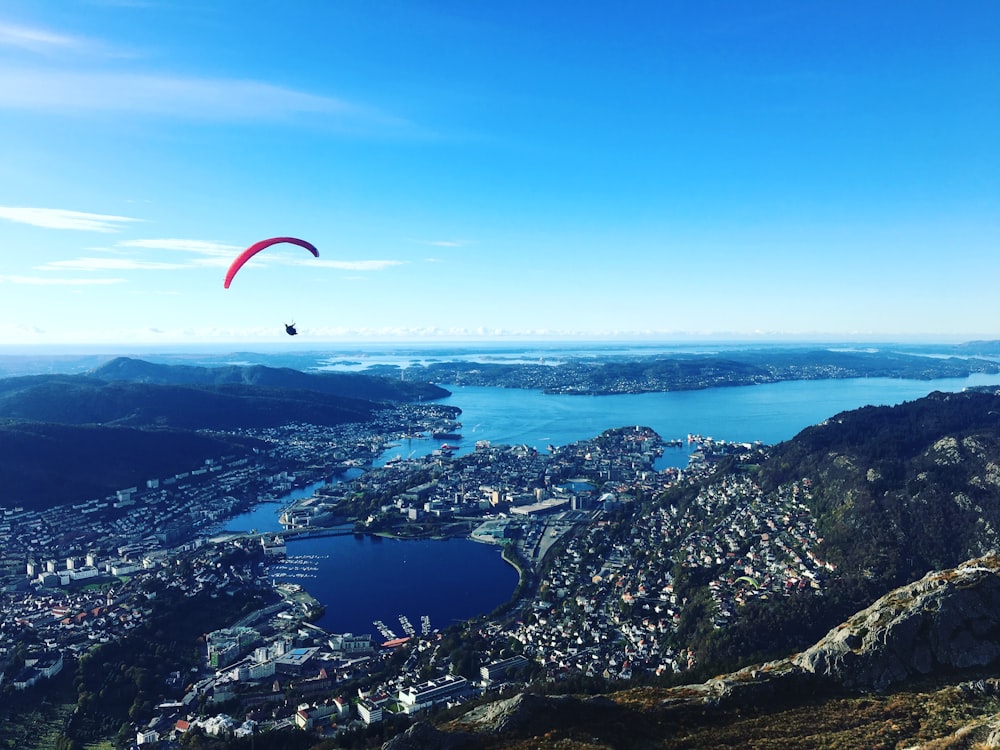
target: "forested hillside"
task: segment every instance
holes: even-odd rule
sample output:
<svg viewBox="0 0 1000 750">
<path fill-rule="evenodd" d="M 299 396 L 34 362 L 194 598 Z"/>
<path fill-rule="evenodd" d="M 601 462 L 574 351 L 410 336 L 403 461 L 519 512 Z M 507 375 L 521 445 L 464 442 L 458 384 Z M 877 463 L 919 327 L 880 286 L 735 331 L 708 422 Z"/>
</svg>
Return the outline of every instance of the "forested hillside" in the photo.
<svg viewBox="0 0 1000 750">
<path fill-rule="evenodd" d="M 31 376 L 0 381 L 0 417 L 66 424 L 110 424 L 135 427 L 164 426 L 181 429 L 229 430 L 240 428 L 269 427 L 296 422 L 330 425 L 367 420 L 379 406 L 374 402 L 304 390 L 269 388 L 244 385 L 182 386 L 99 380 L 91 376 Z"/>
<path fill-rule="evenodd" d="M 210 368 L 156 365 L 120 357 L 88 375 L 38 375 L 0 379 L 0 503 L 44 507 L 54 502 L 74 502 L 104 495 L 150 477 L 165 476 L 194 468 L 209 458 L 246 453 L 253 441 L 205 434 L 304 423 L 325 426 L 367 422 L 389 402 L 440 398 L 448 392 L 427 384 L 411 384 L 365 376 L 314 376 L 282 368 L 252 367 Z"/>
<path fill-rule="evenodd" d="M 784 482 L 807 477 L 813 485 L 813 507 L 825 538 L 824 553 L 837 564 L 843 577 L 855 575 L 881 590 L 916 579 L 929 570 L 945 568 L 1000 546 L 1000 395 L 993 391 L 968 391 L 960 393 L 933 393 L 924 398 L 892 407 L 868 407 L 840 414 L 776 447 L 760 473 L 764 488 L 772 488 Z"/>
<path fill-rule="evenodd" d="M 90 374 L 94 377 L 109 381 L 122 381 L 166 385 L 215 386 L 241 385 L 275 389 L 306 390 L 339 397 L 372 401 L 411 401 L 440 399 L 450 394 L 444 389 L 425 382 L 410 382 L 395 378 L 387 378 L 361 374 L 337 373 L 309 373 L 286 367 L 275 368 L 261 365 L 209 367 L 157 364 L 127 357 L 119 357 L 93 370 Z"/>
<path fill-rule="evenodd" d="M 140 429 L 91 425 L 82 426 L 0 420 L 0 506 L 48 507 L 55 502 L 75 502 L 103 496 L 151 477 L 167 476 L 197 467 L 210 457 L 247 455 L 257 442 L 251 439 L 213 436 L 184 431 Z"/>
<path fill-rule="evenodd" d="M 727 456 L 710 475 L 693 484 L 684 484 L 653 504 L 673 505 L 697 519 L 698 498 L 713 493 L 723 497 L 735 486 L 752 487 L 763 506 L 775 506 L 797 488 L 814 522 L 819 541 L 812 554 L 833 565 L 817 588 L 808 585 L 780 596 L 754 597 L 738 608 L 726 628 L 713 628 L 714 608 L 709 584 L 726 565 L 694 566 L 675 561 L 672 584 L 677 598 L 687 602 L 677 626 L 676 642 L 690 644 L 697 650 L 705 674 L 779 656 L 809 645 L 829 629 L 891 589 L 1000 547 L 1000 395 L 988 390 L 947 394 L 939 393 L 892 407 L 867 407 L 835 416 L 766 451 L 746 461 Z M 707 515 L 699 532 L 710 539 L 722 539 L 728 531 Z M 754 496 L 729 495 L 733 508 L 752 502 Z M 734 480 L 735 476 L 753 479 L 749 485 Z"/>
</svg>

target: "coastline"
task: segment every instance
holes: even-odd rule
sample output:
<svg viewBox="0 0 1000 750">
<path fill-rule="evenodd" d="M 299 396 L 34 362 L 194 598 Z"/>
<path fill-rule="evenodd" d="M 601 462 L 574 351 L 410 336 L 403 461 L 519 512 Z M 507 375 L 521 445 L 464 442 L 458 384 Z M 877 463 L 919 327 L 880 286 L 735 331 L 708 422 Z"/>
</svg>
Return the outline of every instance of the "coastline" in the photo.
<svg viewBox="0 0 1000 750">
<path fill-rule="evenodd" d="M 490 546 L 496 546 L 496 543 L 477 538 L 470 531 L 464 534 L 450 533 L 421 533 L 410 535 L 402 535 L 390 530 L 366 531 L 357 530 L 353 533 L 370 536 L 401 541 L 429 540 L 434 541 L 447 541 L 451 539 L 463 539 Z M 526 568 L 519 555 L 510 555 L 512 548 L 516 550 L 516 545 L 504 544 L 501 548 L 501 558 L 517 572 L 518 580 L 510 600 L 501 607 L 514 602 L 522 588 L 527 582 L 532 571 Z"/>
<path fill-rule="evenodd" d="M 463 535 L 453 534 L 432 535 L 434 534 L 403 536 L 387 531 L 372 532 L 364 531 L 358 533 L 370 536 L 376 536 L 381 538 L 402 541 L 429 540 L 434 541 L 447 541 L 451 539 L 463 539 L 490 546 L 497 546 L 495 542 L 490 542 L 474 537 L 471 533 Z M 510 545 L 501 545 L 501 558 L 518 572 L 518 586 L 525 580 L 525 570 L 517 561 L 508 555 Z"/>
<path fill-rule="evenodd" d="M 514 545 L 503 545 L 501 552 L 502 559 L 513 567 L 518 572 L 518 583 L 515 589 L 515 594 L 525 582 L 526 578 L 525 570 L 520 564 L 518 560 L 508 555 L 509 549 Z M 516 597 L 512 594 L 511 601 Z"/>
</svg>

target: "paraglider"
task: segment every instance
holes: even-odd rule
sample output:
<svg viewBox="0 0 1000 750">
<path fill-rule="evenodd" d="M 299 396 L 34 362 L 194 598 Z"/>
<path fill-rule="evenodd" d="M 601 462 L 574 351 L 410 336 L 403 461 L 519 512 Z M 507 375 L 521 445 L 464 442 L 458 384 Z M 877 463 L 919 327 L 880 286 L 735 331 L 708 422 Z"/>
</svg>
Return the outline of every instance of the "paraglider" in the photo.
<svg viewBox="0 0 1000 750">
<path fill-rule="evenodd" d="M 294 336 L 298 334 L 294 322 L 290 324 L 285 324 L 286 333 L 291 336 Z"/>
<path fill-rule="evenodd" d="M 319 257 L 319 253 L 316 247 L 307 241 L 293 237 L 275 237 L 254 243 L 243 251 L 234 259 L 225 276 L 224 287 L 228 289 L 235 275 L 248 260 L 259 252 L 275 244 L 286 243 L 297 245 L 311 252 L 315 257 Z M 289 331 L 289 335 L 295 335 L 293 331 Z"/>
</svg>

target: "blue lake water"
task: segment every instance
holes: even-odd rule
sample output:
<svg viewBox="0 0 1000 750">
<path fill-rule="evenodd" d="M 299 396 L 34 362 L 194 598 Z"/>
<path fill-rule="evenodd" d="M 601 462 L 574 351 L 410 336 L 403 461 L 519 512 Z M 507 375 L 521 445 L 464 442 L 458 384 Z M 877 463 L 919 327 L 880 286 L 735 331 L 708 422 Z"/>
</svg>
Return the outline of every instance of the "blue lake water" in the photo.
<svg viewBox="0 0 1000 750">
<path fill-rule="evenodd" d="M 290 582 L 299 583 L 326 606 L 326 612 L 316 624 L 331 632 L 371 633 L 381 641 L 381 637 L 372 624 L 379 619 L 399 636 L 404 636 L 398 617 L 404 614 L 419 632 L 421 617 L 427 616 L 433 628 L 443 629 L 455 622 L 486 613 L 508 600 L 517 582 L 517 572 L 501 559 L 499 548 L 467 540 L 399 540 L 347 535 L 293 541 L 287 546 L 292 562 L 313 563 L 320 569 L 309 579 L 287 578 Z"/>
<path fill-rule="evenodd" d="M 891 405 L 920 398 L 935 390 L 953 392 L 975 385 L 1000 385 L 1000 375 L 976 375 L 965 378 L 919 381 L 880 378 L 790 382 L 765 385 L 666 393 L 604 396 L 547 395 L 537 391 L 475 387 L 454 387 L 453 395 L 441 402 L 462 408 L 462 440 L 447 442 L 458 445 L 458 455 L 472 451 L 476 440 L 487 440 L 494 444 L 526 444 L 544 452 L 549 444 L 563 445 L 595 436 L 607 428 L 637 424 L 651 427 L 666 439 L 685 438 L 691 432 L 727 441 L 777 443 L 840 412 L 868 405 Z M 457 620 L 487 613 L 508 599 L 517 581 L 514 571 L 500 558 L 498 549 L 465 540 L 433 541 L 375 540 L 350 536 L 291 541 L 287 553 L 294 558 L 310 555 L 316 569 L 309 578 L 293 578 L 328 607 L 320 626 L 336 632 L 375 632 L 371 622 L 381 620 L 401 636 L 398 615 L 405 614 L 419 631 L 419 618 L 427 614 L 433 627 L 441 628 Z M 278 504 L 268 503 L 226 524 L 232 530 L 277 530 Z M 440 446 L 440 441 L 420 439 L 405 441 L 387 451 L 382 458 L 426 455 Z M 659 467 L 687 465 L 687 444 L 681 449 L 667 449 Z"/>
</svg>

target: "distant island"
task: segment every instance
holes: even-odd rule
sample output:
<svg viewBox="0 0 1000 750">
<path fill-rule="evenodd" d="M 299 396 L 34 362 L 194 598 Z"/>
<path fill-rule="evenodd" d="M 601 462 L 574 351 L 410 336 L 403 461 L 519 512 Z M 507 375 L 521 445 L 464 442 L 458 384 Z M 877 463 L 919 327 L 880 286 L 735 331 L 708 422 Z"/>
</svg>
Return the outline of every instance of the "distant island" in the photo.
<svg viewBox="0 0 1000 750">
<path fill-rule="evenodd" d="M 972 341 L 956 344 L 760 344 L 743 348 L 732 344 L 713 346 L 707 342 L 700 352 L 688 346 L 641 344 L 627 347 L 594 343 L 552 342 L 547 344 L 519 343 L 499 348 L 486 345 L 406 345 L 369 351 L 331 344 L 329 350 L 266 353 L 214 351 L 197 354 L 165 351 L 130 357 L 90 354 L 13 354 L 0 351 L 0 377 L 69 374 L 140 383 L 203 386 L 245 385 L 325 391 L 372 401 L 426 400 L 446 397 L 445 390 L 419 390 L 431 386 L 482 386 L 541 390 L 547 393 L 594 395 L 677 391 L 773 383 L 787 381 L 868 378 L 928 380 L 1000 373 L 1000 341 Z"/>
<path fill-rule="evenodd" d="M 467 362 L 442 362 L 404 368 L 401 373 L 405 380 L 455 385 L 539 389 L 549 393 L 595 395 L 673 391 L 762 384 L 786 381 L 878 377 L 923 380 L 964 377 L 977 373 L 999 373 L 1000 364 L 988 359 L 966 356 L 939 357 L 885 350 L 845 350 L 793 348 L 768 348 L 704 355 L 688 354 L 583 358 L 575 358 L 560 364 L 518 364 Z M 368 368 L 373 375 L 400 375 L 400 367 Z"/>
</svg>

